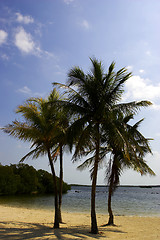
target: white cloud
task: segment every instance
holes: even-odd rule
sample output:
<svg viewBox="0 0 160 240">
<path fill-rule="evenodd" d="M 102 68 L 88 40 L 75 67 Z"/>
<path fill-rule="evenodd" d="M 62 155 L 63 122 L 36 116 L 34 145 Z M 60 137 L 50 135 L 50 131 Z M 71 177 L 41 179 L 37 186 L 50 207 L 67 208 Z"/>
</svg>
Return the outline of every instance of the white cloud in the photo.
<svg viewBox="0 0 160 240">
<path fill-rule="evenodd" d="M 20 27 L 16 29 L 15 37 L 14 42 L 15 46 L 23 53 L 28 54 L 32 54 L 39 57 L 44 57 L 42 56 L 49 57 L 54 57 L 54 54 L 51 53 L 47 51 L 41 49 L 38 45 L 33 39 L 32 35 L 31 34 L 26 32 L 23 27 Z"/>
<path fill-rule="evenodd" d="M 16 33 L 15 36 L 15 40 L 14 42 L 18 49 L 22 52 L 27 54 L 29 53 L 33 53 L 35 48 L 35 44 L 33 40 L 32 41 L 32 37 L 31 34 L 30 34 L 26 32 L 25 31 L 21 26 L 20 28 L 18 28 Z"/>
<path fill-rule="evenodd" d="M 160 132 L 156 133 L 156 136 L 159 137 L 160 137 Z"/>
<path fill-rule="evenodd" d="M 133 66 L 130 65 L 126 67 L 128 71 L 132 71 L 133 70 Z"/>
<path fill-rule="evenodd" d="M 145 71 L 144 69 L 140 69 L 139 72 L 140 73 L 142 74 L 146 72 Z"/>
<path fill-rule="evenodd" d="M 155 101 L 160 100 L 160 84 L 154 85 L 152 83 L 149 79 L 145 79 L 140 77 L 141 76 L 134 76 L 127 80 L 127 81 L 125 85 L 126 89 L 126 94 L 125 92 L 123 100 L 142 100 L 146 99 L 152 102 L 153 104 L 153 108 L 158 110 L 159 108 L 160 110 L 160 105 L 157 105 Z"/>
<path fill-rule="evenodd" d="M 64 3 L 69 4 L 73 2 L 75 0 L 64 0 Z"/>
<path fill-rule="evenodd" d="M 88 21 L 87 20 L 83 20 L 80 25 L 85 29 L 87 29 L 87 31 L 90 27 L 90 25 Z"/>
<path fill-rule="evenodd" d="M 149 162 L 149 164 L 151 168 L 152 170 L 153 168 L 153 170 L 156 174 L 156 175 L 160 177 L 159 173 L 160 171 L 160 163 L 159 165 L 160 160 L 159 162 L 160 156 L 160 152 L 159 152 L 155 150 L 152 151 L 153 155 L 151 156 L 150 154 L 146 156 L 147 162 Z"/>
<path fill-rule="evenodd" d="M 33 92 L 26 86 L 25 86 L 22 88 L 17 90 L 17 91 L 25 94 L 29 95 Z"/>
<path fill-rule="evenodd" d="M 146 50 L 146 55 L 151 56 L 151 52 L 148 50 L 147 52 Z"/>
<path fill-rule="evenodd" d="M 0 30 L 0 45 L 4 44 L 7 40 L 8 35 L 7 32 L 3 31 L 5 30 Z"/>
<path fill-rule="evenodd" d="M 152 101 L 152 105 L 153 103 L 152 108 L 155 110 L 160 110 L 160 105 L 155 103 L 155 102 Z"/>
<path fill-rule="evenodd" d="M 126 83 L 127 91 L 131 97 L 135 98 L 137 100 L 144 98 L 146 98 L 152 100 L 157 99 L 155 98 L 160 98 L 160 84 L 159 84 L 156 86 L 152 84 L 149 80 L 150 79 L 144 79 L 139 76 L 132 76 Z"/>
<path fill-rule="evenodd" d="M 22 14 L 18 13 L 16 13 L 17 19 L 15 20 L 21 23 L 27 24 L 35 22 L 34 21 L 34 19 L 30 16 L 23 16 Z"/>
</svg>

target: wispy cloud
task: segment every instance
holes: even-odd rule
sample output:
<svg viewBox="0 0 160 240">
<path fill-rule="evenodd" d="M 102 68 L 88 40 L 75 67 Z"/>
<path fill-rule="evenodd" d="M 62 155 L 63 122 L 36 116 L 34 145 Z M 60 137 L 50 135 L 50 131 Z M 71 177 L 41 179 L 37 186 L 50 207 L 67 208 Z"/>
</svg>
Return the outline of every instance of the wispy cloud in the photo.
<svg viewBox="0 0 160 240">
<path fill-rule="evenodd" d="M 7 60 L 9 60 L 9 56 L 5 55 L 7 54 L 2 54 L 1 57 L 1 59 L 9 61 Z"/>
<path fill-rule="evenodd" d="M 70 4 L 75 0 L 64 0 L 64 3 L 69 4 Z"/>
<path fill-rule="evenodd" d="M 5 43 L 6 43 L 8 35 L 8 33 L 3 30 L 0 30 L 0 45 L 4 44 Z"/>
<path fill-rule="evenodd" d="M 35 97 L 45 97 L 46 96 L 46 92 L 38 93 L 40 92 L 34 92 L 27 86 L 25 86 L 17 90 L 17 92 L 30 96 Z"/>
<path fill-rule="evenodd" d="M 17 92 L 19 92 L 23 93 L 27 95 L 31 95 L 32 92 L 31 89 L 30 89 L 26 86 L 24 86 L 24 87 L 17 90 Z"/>
<path fill-rule="evenodd" d="M 22 14 L 17 12 L 16 15 L 17 18 L 16 19 L 17 22 L 25 24 L 33 23 L 34 21 L 34 20 L 31 16 L 27 15 L 28 16 L 23 16 Z"/>
<path fill-rule="evenodd" d="M 80 24 L 83 28 L 87 30 L 90 29 L 91 26 L 90 25 L 88 21 L 87 20 L 83 20 Z"/>
</svg>

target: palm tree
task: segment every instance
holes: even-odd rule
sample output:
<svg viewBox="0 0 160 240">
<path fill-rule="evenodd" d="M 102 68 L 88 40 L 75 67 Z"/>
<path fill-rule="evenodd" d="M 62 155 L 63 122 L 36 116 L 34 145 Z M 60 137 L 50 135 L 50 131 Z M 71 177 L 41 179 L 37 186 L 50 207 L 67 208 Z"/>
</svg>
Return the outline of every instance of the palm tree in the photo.
<svg viewBox="0 0 160 240">
<path fill-rule="evenodd" d="M 28 100 L 22 105 L 18 106 L 16 113 L 20 113 L 25 120 L 22 122 L 16 120 L 4 127 L 3 131 L 12 136 L 21 140 L 31 142 L 31 148 L 35 147 L 20 160 L 22 161 L 31 156 L 33 158 L 37 158 L 40 156 L 47 154 L 49 161 L 53 178 L 54 185 L 55 199 L 55 211 L 54 228 L 59 228 L 59 216 L 58 197 L 58 193 L 56 177 L 54 166 L 53 161 L 54 163 L 54 150 L 57 144 L 55 140 L 59 133 L 58 128 L 59 130 L 59 113 L 55 104 L 51 106 L 48 102 L 51 98 L 57 100 L 59 97 L 58 92 L 54 89 L 50 96 L 47 100 L 40 98 L 32 98 Z"/>
<path fill-rule="evenodd" d="M 141 175 L 147 174 L 154 175 L 156 174 L 149 168 L 144 159 L 144 158 L 147 153 L 152 153 L 149 144 L 149 139 L 145 138 L 138 130 L 138 128 L 143 119 L 139 121 L 132 126 L 127 122 L 134 117 L 132 115 L 128 115 L 123 118 L 123 114 L 119 114 L 117 118 L 114 119 L 113 125 L 110 129 L 110 139 L 107 139 L 106 141 L 108 145 L 105 152 L 111 151 L 111 154 L 109 166 L 107 170 L 108 182 L 109 187 L 108 194 L 108 207 L 109 219 L 108 223 L 104 226 L 110 225 L 114 225 L 114 218 L 111 206 L 111 198 L 114 192 L 120 181 L 120 177 L 122 173 L 125 168 L 131 168 L 141 173 Z"/>
<path fill-rule="evenodd" d="M 71 126 L 68 133 L 70 146 L 75 142 L 75 152 L 73 158 L 75 160 L 88 153 L 94 152 L 94 161 L 90 161 L 93 165 L 92 164 L 91 177 L 92 181 L 91 200 L 91 233 L 98 234 L 97 220 L 96 218 L 95 203 L 96 187 L 98 167 L 100 160 L 100 148 L 102 143 L 102 139 L 101 139 L 103 128 L 102 129 L 103 124 L 110 121 L 110 114 L 115 108 L 115 111 L 131 112 L 135 112 L 142 106 L 147 106 L 151 103 L 146 101 L 137 102 L 133 102 L 125 104 L 119 103 L 118 102 L 121 98 L 123 91 L 123 87 L 125 82 L 131 77 L 131 73 L 127 73 L 127 71 L 124 67 L 117 72 L 114 72 L 115 63 L 111 64 L 107 73 L 105 73 L 103 68 L 102 63 L 95 59 L 90 59 L 92 64 L 91 73 L 85 74 L 79 67 L 75 67 L 69 71 L 68 76 L 68 81 L 66 85 L 57 83 L 53 84 L 65 88 L 68 95 L 68 99 L 61 102 L 68 110 L 77 117 Z"/>
</svg>

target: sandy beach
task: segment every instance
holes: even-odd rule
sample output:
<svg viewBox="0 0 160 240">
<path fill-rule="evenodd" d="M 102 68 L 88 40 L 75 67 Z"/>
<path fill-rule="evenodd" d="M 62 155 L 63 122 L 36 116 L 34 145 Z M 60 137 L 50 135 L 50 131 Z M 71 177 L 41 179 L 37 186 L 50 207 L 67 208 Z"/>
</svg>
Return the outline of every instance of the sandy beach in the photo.
<svg viewBox="0 0 160 240">
<path fill-rule="evenodd" d="M 101 225 L 106 223 L 108 216 L 106 215 L 101 215 L 97 214 L 97 218 L 99 229 L 99 235 L 94 235 L 90 234 L 90 214 L 75 213 L 67 212 L 63 212 L 63 218 L 64 224 L 60 224 L 60 229 L 53 230 L 53 212 L 46 210 L 40 210 L 21 208 L 17 208 L 4 206 L 0 206 L 0 239 L 6 239 L 11 240 L 18 239 L 56 239 L 60 240 L 83 239 L 124 239 L 151 240 L 160 239 L 160 217 L 139 217 L 117 216 L 115 218 L 115 222 L 116 226 L 112 227 L 102 227 Z"/>
</svg>

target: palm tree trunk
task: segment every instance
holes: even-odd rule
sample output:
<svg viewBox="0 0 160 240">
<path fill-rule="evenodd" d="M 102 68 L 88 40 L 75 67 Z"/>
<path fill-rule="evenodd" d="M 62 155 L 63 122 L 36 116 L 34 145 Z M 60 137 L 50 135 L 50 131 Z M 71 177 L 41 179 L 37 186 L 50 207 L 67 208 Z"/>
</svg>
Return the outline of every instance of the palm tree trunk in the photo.
<svg viewBox="0 0 160 240">
<path fill-rule="evenodd" d="M 111 205 L 111 199 L 113 192 L 114 179 L 115 163 L 115 158 L 112 165 L 112 167 L 111 174 L 109 184 L 108 200 L 108 206 L 109 220 L 107 224 L 108 225 L 114 225 L 114 218 Z"/>
<path fill-rule="evenodd" d="M 63 181 L 63 153 L 62 146 L 60 146 L 60 178 L 59 193 L 59 222 L 62 223 L 62 216 L 61 212 L 62 198 Z"/>
<path fill-rule="evenodd" d="M 108 206 L 109 220 L 107 225 L 114 225 L 114 219 L 112 210 L 111 205 L 111 199 L 113 191 L 113 181 L 111 181 L 109 186 L 108 201 Z"/>
<path fill-rule="evenodd" d="M 95 204 L 96 188 L 97 175 L 98 167 L 98 163 L 99 162 L 95 161 L 94 168 L 94 170 L 92 182 L 91 198 L 91 233 L 96 234 L 98 233 L 97 221 L 96 217 Z"/>
<path fill-rule="evenodd" d="M 91 233 L 96 234 L 98 233 L 97 221 L 96 216 L 95 205 L 96 189 L 97 175 L 98 169 L 99 153 L 100 142 L 99 139 L 99 124 L 97 127 L 98 132 L 97 133 L 98 138 L 97 136 L 96 148 L 96 152 L 94 166 L 93 174 L 92 178 L 92 182 L 91 199 Z"/>
<path fill-rule="evenodd" d="M 52 161 L 51 152 L 50 154 L 50 149 L 48 149 L 48 156 L 51 169 L 53 178 L 54 185 L 55 197 L 55 215 L 54 224 L 54 228 L 59 228 L 59 214 L 58 199 L 58 195 L 57 186 L 57 182 L 55 173 L 54 166 Z"/>
</svg>

